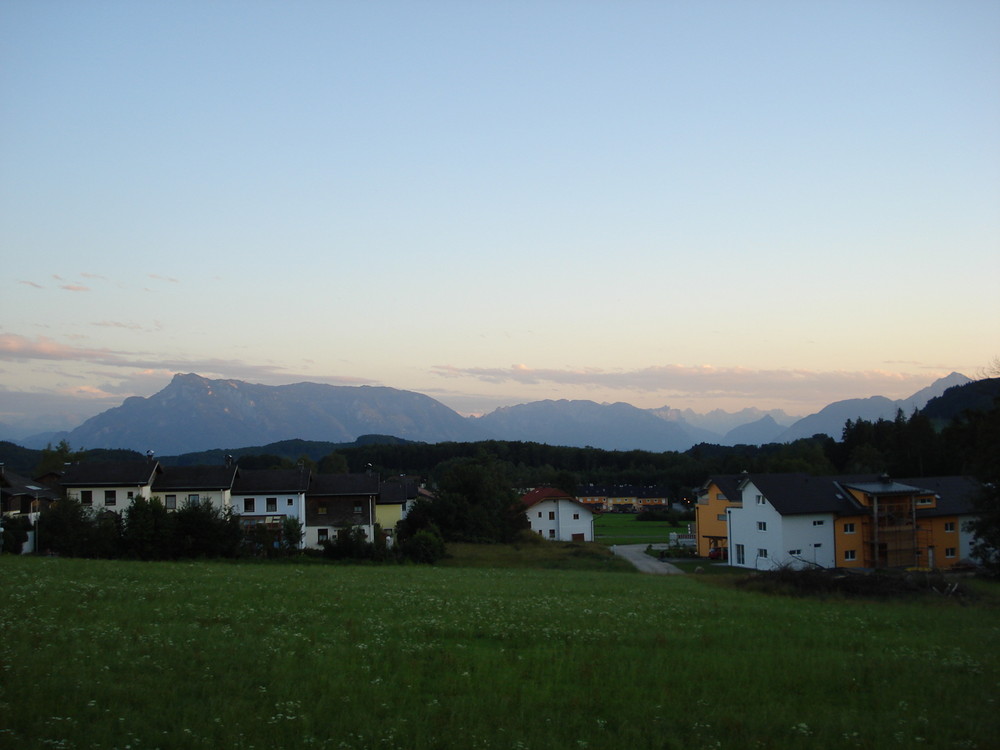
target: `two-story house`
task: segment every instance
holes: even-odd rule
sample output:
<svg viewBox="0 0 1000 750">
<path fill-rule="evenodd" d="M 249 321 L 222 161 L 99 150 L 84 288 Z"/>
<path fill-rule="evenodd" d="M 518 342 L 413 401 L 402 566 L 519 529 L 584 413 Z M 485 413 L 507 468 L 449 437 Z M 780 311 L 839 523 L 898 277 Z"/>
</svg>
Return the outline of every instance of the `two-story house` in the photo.
<svg viewBox="0 0 1000 750">
<path fill-rule="evenodd" d="M 742 497 L 739 484 L 744 475 L 718 475 L 710 478 L 698 491 L 695 507 L 695 533 L 697 554 L 701 557 L 724 559 L 728 554 L 728 508 L 740 505 Z"/>
<path fill-rule="evenodd" d="M 745 474 L 738 487 L 742 504 L 726 509 L 730 565 L 761 570 L 805 566 L 871 568 L 894 567 L 951 567 L 967 556 L 972 541 L 962 529 L 971 512 L 971 502 L 979 484 L 967 477 L 946 477 L 894 480 L 886 476 L 815 477 L 803 474 Z"/>
<path fill-rule="evenodd" d="M 305 496 L 305 544 L 309 547 L 320 547 L 325 541 L 334 539 L 338 530 L 350 527 L 362 527 L 369 542 L 374 540 L 374 527 L 376 520 L 376 509 L 380 492 L 380 481 L 378 476 L 373 474 L 315 474 Z"/>
<path fill-rule="evenodd" d="M 234 513 L 239 514 L 241 527 L 245 529 L 257 525 L 263 525 L 279 537 L 285 518 L 296 518 L 305 526 L 306 494 L 310 484 L 311 472 L 302 466 L 293 469 L 255 470 L 239 469 L 231 493 L 231 505 Z"/>
<path fill-rule="evenodd" d="M 120 513 L 132 504 L 133 500 L 139 497 L 149 500 L 152 495 L 152 487 L 155 480 L 164 471 L 158 461 L 151 459 L 136 461 L 83 463 L 68 466 L 59 480 L 67 495 L 76 499 L 85 507 L 98 511 L 111 511 Z"/>
<path fill-rule="evenodd" d="M 547 487 L 535 489 L 525 494 L 521 499 L 531 531 L 547 539 L 563 541 L 594 541 L 593 514 L 590 508 L 561 490 Z"/>
</svg>

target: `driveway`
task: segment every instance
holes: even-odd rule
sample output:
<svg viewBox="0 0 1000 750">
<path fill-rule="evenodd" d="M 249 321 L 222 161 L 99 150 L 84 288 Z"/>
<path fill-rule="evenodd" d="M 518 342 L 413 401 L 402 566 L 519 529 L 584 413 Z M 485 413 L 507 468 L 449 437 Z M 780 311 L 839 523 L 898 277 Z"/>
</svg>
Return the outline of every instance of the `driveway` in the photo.
<svg viewBox="0 0 1000 750">
<path fill-rule="evenodd" d="M 640 572 L 663 575 L 674 575 L 683 574 L 682 570 L 668 562 L 660 560 L 645 553 L 648 544 L 635 544 L 633 545 L 612 545 L 613 553 L 631 562 Z M 668 545 L 662 544 L 653 545 L 653 549 L 664 549 Z"/>
</svg>

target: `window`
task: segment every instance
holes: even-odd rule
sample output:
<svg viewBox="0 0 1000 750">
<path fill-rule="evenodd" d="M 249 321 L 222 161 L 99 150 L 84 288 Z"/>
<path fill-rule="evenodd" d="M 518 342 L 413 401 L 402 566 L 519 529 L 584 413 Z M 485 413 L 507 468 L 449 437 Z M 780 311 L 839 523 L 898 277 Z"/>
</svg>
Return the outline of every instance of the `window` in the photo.
<svg viewBox="0 0 1000 750">
<path fill-rule="evenodd" d="M 758 521 L 757 524 L 757 530 L 760 531 L 766 531 L 767 529 L 767 523 L 764 521 Z"/>
<path fill-rule="evenodd" d="M 556 533 L 555 529 L 550 529 L 549 532 L 549 538 L 554 540 Z"/>
<path fill-rule="evenodd" d="M 177 506 L 177 497 L 175 494 L 165 495 L 165 500 L 164 507 L 169 510 L 176 510 Z"/>
<path fill-rule="evenodd" d="M 815 520 L 812 522 L 813 526 L 821 526 L 825 524 L 825 520 Z"/>
<path fill-rule="evenodd" d="M 81 504 L 85 506 L 91 506 L 93 502 L 93 490 L 82 490 L 80 498 Z"/>
<path fill-rule="evenodd" d="M 539 518 L 543 517 L 541 511 L 538 511 L 537 516 Z"/>
<path fill-rule="evenodd" d="M 816 543 L 812 545 L 815 548 L 820 548 L 822 547 L 822 543 Z"/>
<path fill-rule="evenodd" d="M 243 505 L 243 513 L 251 513 L 255 512 L 255 498 L 245 498 Z"/>
<path fill-rule="evenodd" d="M 921 496 L 916 498 L 916 504 L 921 506 L 926 505 L 932 505 L 934 502 L 934 496 Z"/>
<path fill-rule="evenodd" d="M 856 560 L 856 551 L 852 549 L 844 551 L 844 561 L 852 561 Z"/>
<path fill-rule="evenodd" d="M 318 531 L 318 542 L 327 541 L 329 538 L 329 530 L 326 528 L 319 528 Z"/>
<path fill-rule="evenodd" d="M 573 520 L 579 520 L 580 518 L 580 517 L 579 513 L 574 513 L 573 516 Z"/>
<path fill-rule="evenodd" d="M 555 520 L 555 512 L 553 511 L 549 511 L 548 514 L 548 519 L 551 520 Z"/>
<path fill-rule="evenodd" d="M 945 558 L 956 558 L 956 548 L 952 547 L 945 548 Z"/>
<path fill-rule="evenodd" d="M 799 549 L 792 549 L 794 550 L 789 550 L 789 555 L 794 556 L 800 556 L 803 550 Z"/>
<path fill-rule="evenodd" d="M 127 498 L 130 502 L 134 500 L 134 491 L 127 491 Z"/>
<path fill-rule="evenodd" d="M 845 534 L 855 534 L 855 523 L 851 522 L 847 522 L 849 523 L 845 523 L 843 528 Z"/>
<path fill-rule="evenodd" d="M 764 505 L 766 504 L 766 500 L 764 499 L 763 495 L 757 494 L 755 498 L 756 500 L 756 504 L 759 505 Z"/>
<path fill-rule="evenodd" d="M 945 522 L 944 527 L 945 532 L 955 532 L 955 523 L 953 522 Z"/>
<path fill-rule="evenodd" d="M 294 505 L 294 499 L 292 498 L 288 498 L 287 501 L 287 506 L 291 507 L 292 506 Z"/>
<path fill-rule="evenodd" d="M 726 521 L 727 517 L 727 513 L 719 513 L 721 514 L 717 514 L 717 520 L 720 521 Z"/>
<path fill-rule="evenodd" d="M 768 550 L 764 548 L 758 548 L 757 553 L 757 557 L 763 559 L 768 559 Z"/>
<path fill-rule="evenodd" d="M 328 513 L 328 508 L 327 504 L 323 503 L 317 506 L 317 513 L 324 515 Z"/>
<path fill-rule="evenodd" d="M 745 550 L 743 544 L 736 544 L 736 561 L 737 565 L 745 565 Z"/>
<path fill-rule="evenodd" d="M 277 498 L 266 498 L 266 512 L 276 512 L 277 508 Z"/>
<path fill-rule="evenodd" d="M 189 494 L 187 500 L 188 504 L 192 507 L 198 507 L 200 504 L 200 496 L 197 494 Z"/>
<path fill-rule="evenodd" d="M 105 490 L 104 503 L 107 506 L 115 506 L 117 502 L 117 497 L 116 490 Z"/>
</svg>

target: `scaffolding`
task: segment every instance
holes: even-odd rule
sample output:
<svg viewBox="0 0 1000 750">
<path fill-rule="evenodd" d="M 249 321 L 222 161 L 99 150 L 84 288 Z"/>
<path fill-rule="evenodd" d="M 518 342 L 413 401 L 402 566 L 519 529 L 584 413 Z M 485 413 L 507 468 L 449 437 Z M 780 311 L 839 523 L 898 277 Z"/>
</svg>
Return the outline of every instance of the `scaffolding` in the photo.
<svg viewBox="0 0 1000 750">
<path fill-rule="evenodd" d="M 917 523 L 915 498 L 911 495 L 906 496 L 894 495 L 872 495 L 870 520 L 864 525 L 865 566 L 872 568 L 894 568 L 926 565 L 927 561 L 921 560 L 921 554 L 928 546 L 929 532 L 921 529 Z"/>
</svg>

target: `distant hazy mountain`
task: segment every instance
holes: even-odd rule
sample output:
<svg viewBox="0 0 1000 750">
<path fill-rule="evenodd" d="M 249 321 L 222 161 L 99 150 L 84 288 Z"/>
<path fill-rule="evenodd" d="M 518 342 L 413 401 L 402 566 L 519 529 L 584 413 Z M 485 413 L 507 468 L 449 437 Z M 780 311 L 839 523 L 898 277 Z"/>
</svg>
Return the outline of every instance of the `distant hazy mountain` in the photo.
<svg viewBox="0 0 1000 750">
<path fill-rule="evenodd" d="M 738 426 L 727 432 L 722 443 L 724 445 L 760 445 L 777 441 L 778 436 L 785 431 L 786 427 L 780 424 L 770 415 L 765 415 L 756 421 Z"/>
<path fill-rule="evenodd" d="M 727 412 L 718 408 L 705 414 L 700 414 L 688 409 L 678 412 L 680 418 L 693 427 L 700 428 L 724 436 L 730 431 L 740 426 L 757 422 L 763 418 L 769 416 L 779 425 L 786 427 L 791 425 L 801 417 L 791 416 L 779 409 L 765 410 L 751 407 L 735 412 Z"/>
<path fill-rule="evenodd" d="M 704 415 L 667 408 L 643 410 L 624 403 L 600 404 L 590 401 L 549 400 L 502 408 L 480 418 L 465 418 L 434 399 L 418 393 L 382 387 L 351 387 L 304 383 L 282 386 L 263 386 L 235 380 L 211 380 L 193 374 L 176 375 L 166 388 L 147 398 L 134 397 L 90 419 L 68 433 L 46 435 L 53 443 L 64 437 L 74 449 L 123 448 L 172 455 L 215 449 L 233 449 L 294 439 L 348 443 L 364 435 L 376 434 L 423 442 L 471 441 L 491 438 L 618 450 L 683 451 L 701 442 L 725 445 L 785 442 L 823 432 L 839 440 L 846 420 L 892 418 L 901 407 L 907 415 L 950 387 L 971 382 L 955 372 L 906 399 L 895 401 L 880 396 L 836 402 L 786 428 L 789 418 L 784 412 L 747 409 L 733 414 L 717 410 Z M 960 401 L 972 399 L 971 390 Z"/>
<path fill-rule="evenodd" d="M 67 439 L 73 447 L 124 447 L 164 454 L 175 454 L 208 449 L 257 445 L 293 438 L 349 443 L 362 434 L 378 433 L 427 442 L 476 440 L 479 436 L 475 424 L 426 395 L 389 388 L 336 386 L 308 383 L 279 386 L 256 385 L 234 380 L 211 380 L 192 374 L 178 375 L 161 391 L 147 398 L 132 397 L 119 406 L 97 415 L 70 432 Z"/>
<path fill-rule="evenodd" d="M 971 382 L 969 378 L 958 373 L 952 373 L 906 399 L 894 400 L 879 396 L 862 399 L 850 399 L 832 403 L 820 411 L 799 420 L 776 438 L 777 442 L 788 442 L 818 434 L 826 434 L 838 440 L 842 437 L 843 428 L 847 420 L 855 421 L 860 418 L 869 421 L 876 421 L 880 419 L 894 419 L 900 408 L 907 417 L 915 410 L 922 409 L 930 399 L 942 394 L 950 387 Z"/>
<path fill-rule="evenodd" d="M 485 432 L 493 438 L 503 440 L 518 440 L 579 447 L 589 446 L 610 450 L 624 450 L 637 449 L 653 451 L 684 450 L 699 441 L 680 423 L 663 420 L 650 412 L 624 403 L 601 404 L 591 401 L 547 400 L 498 409 L 476 420 Z"/>
</svg>

